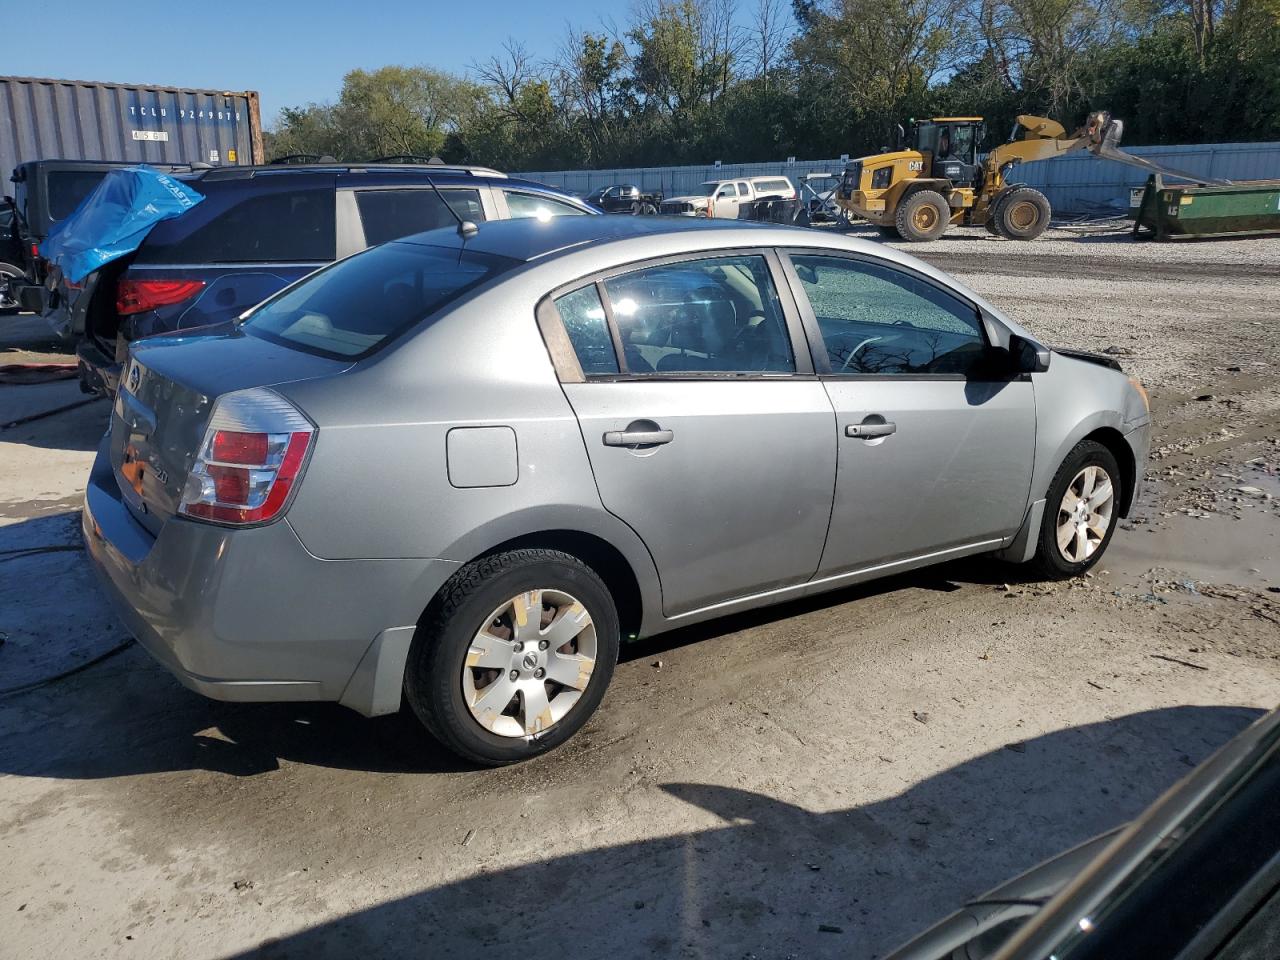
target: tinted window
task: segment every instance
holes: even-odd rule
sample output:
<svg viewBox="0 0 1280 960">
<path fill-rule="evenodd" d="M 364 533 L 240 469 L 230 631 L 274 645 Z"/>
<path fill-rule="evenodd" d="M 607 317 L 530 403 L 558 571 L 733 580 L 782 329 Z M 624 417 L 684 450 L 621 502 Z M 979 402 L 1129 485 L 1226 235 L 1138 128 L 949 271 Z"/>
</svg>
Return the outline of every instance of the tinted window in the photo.
<svg viewBox="0 0 1280 960">
<path fill-rule="evenodd" d="M 478 223 L 486 220 L 478 190 L 441 189 L 439 196 L 431 188 L 396 190 L 369 190 L 357 192 L 356 199 L 364 229 L 366 242 L 370 246 L 394 239 L 441 227 L 457 225 L 458 218 Z"/>
<path fill-rule="evenodd" d="M 212 192 L 206 201 L 184 216 L 160 225 L 150 235 L 139 252 L 136 262 L 188 264 L 207 263 L 327 261 L 335 257 L 335 192 L 329 188 L 303 190 L 285 190 L 248 196 L 219 212 Z"/>
<path fill-rule="evenodd" d="M 56 222 L 64 219 L 72 213 L 84 198 L 88 196 L 106 176 L 107 170 L 72 171 L 49 171 L 46 178 L 48 196 L 47 200 L 50 220 Z"/>
<path fill-rule="evenodd" d="M 593 284 L 556 299 L 555 303 L 584 374 L 617 374 L 619 370 L 616 353 L 596 286 Z"/>
<path fill-rule="evenodd" d="M 763 256 L 742 256 L 710 259 L 653 267 L 606 281 L 605 285 L 624 350 L 625 361 L 630 373 L 741 372 L 793 372 L 794 362 L 784 317 Z"/>
<path fill-rule="evenodd" d="M 744 197 L 749 196 L 750 190 L 746 182 L 739 182 L 737 185 L 738 196 Z"/>
<path fill-rule="evenodd" d="M 505 193 L 511 218 L 530 218 L 547 219 L 554 216 L 581 215 L 586 213 L 577 207 L 545 196 L 507 191 Z"/>
<path fill-rule="evenodd" d="M 981 356 L 985 344 L 974 307 L 913 275 L 876 264 L 820 256 L 792 256 L 793 261 L 818 322 L 834 374 L 897 374 L 966 373 Z"/>
<path fill-rule="evenodd" d="M 367 251 L 324 269 L 262 305 L 243 322 L 249 331 L 274 341 L 339 358 L 357 357 L 369 354 L 385 342 L 487 279 L 507 269 L 514 261 L 468 252 L 411 244 L 390 243 Z"/>
</svg>

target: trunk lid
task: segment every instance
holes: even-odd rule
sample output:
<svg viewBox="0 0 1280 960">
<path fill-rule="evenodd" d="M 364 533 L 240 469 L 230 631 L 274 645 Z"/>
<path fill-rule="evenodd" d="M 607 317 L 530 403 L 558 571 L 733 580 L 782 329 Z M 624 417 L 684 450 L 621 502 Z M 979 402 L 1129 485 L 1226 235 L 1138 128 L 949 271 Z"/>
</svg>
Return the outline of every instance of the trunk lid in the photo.
<svg viewBox="0 0 1280 960">
<path fill-rule="evenodd" d="M 112 465 L 124 499 L 137 520 L 155 535 L 175 513 L 191 468 L 198 454 L 215 400 L 223 394 L 256 386 L 267 386 L 334 375 L 352 366 L 350 362 L 326 358 L 279 346 L 227 325 L 180 337 L 153 338 L 134 344 L 131 361 L 123 372 L 112 413 L 110 444 Z"/>
</svg>

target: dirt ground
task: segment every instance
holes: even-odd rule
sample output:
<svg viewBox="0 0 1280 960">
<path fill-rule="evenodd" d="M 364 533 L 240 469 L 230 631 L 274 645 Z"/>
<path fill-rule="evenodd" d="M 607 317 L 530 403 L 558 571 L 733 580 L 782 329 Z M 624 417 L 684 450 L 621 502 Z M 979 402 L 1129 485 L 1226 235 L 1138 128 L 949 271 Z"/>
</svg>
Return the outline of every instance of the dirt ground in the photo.
<svg viewBox="0 0 1280 960">
<path fill-rule="evenodd" d="M 1157 428 L 1146 495 L 1093 577 L 1047 586 L 992 560 L 970 560 L 667 635 L 630 650 L 599 715 L 566 748 L 530 764 L 496 771 L 468 770 L 439 750 L 405 716 L 366 720 L 333 705 L 218 705 L 188 692 L 132 645 L 97 594 L 76 545 L 77 499 L 108 408 L 97 401 L 0 431 L 0 690 L 109 654 L 61 681 L 0 696 L 0 951 L 13 956 L 166 958 L 404 956 L 875 958 L 974 894 L 1056 852 L 1129 818 L 1280 697 L 1280 327 L 1280 239 L 1135 246 L 1119 231 L 1059 230 L 1027 245 L 966 231 L 910 251 L 954 273 L 1050 343 L 1110 352 L 1149 384 Z M 0 424 L 78 401 L 74 382 L 0 388 Z M 0 362 L 62 360 L 29 319 L 0 319 Z"/>
</svg>

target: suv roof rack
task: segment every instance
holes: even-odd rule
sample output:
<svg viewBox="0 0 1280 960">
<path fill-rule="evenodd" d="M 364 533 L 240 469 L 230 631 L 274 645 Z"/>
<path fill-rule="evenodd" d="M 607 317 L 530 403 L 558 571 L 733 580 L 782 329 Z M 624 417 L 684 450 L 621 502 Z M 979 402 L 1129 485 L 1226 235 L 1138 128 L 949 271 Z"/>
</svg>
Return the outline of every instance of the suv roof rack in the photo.
<svg viewBox="0 0 1280 960">
<path fill-rule="evenodd" d="M 326 155 L 299 153 L 295 153 L 274 158 L 267 162 L 269 166 L 282 165 L 328 163 L 337 163 L 336 158 Z"/>
<path fill-rule="evenodd" d="M 494 169 L 480 166 L 410 162 L 343 162 L 324 160 L 311 161 L 309 155 L 300 155 L 309 157 L 304 160 L 296 160 L 281 158 L 264 165 L 219 167 L 203 172 L 202 180 L 208 182 L 224 180 L 249 179 L 260 173 L 309 172 L 345 173 L 381 172 L 392 171 L 420 172 L 424 166 L 429 166 L 433 173 L 466 175 L 499 178 L 506 178 L 507 174 Z"/>
</svg>

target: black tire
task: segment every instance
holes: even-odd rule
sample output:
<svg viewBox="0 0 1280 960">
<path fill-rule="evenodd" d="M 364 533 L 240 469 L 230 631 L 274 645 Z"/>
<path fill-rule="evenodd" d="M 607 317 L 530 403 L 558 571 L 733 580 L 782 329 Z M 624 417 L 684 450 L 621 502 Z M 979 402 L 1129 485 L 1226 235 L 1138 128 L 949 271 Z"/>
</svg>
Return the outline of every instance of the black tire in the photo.
<svg viewBox="0 0 1280 960">
<path fill-rule="evenodd" d="M 904 241 L 923 242 L 937 239 L 944 233 L 950 221 L 951 211 L 944 196 L 935 190 L 921 189 L 911 194 L 899 205 L 895 218 L 896 230 Z"/>
<path fill-rule="evenodd" d="M 409 706 L 431 734 L 450 750 L 479 765 L 498 766 L 526 760 L 554 749 L 578 731 L 596 710 L 609 684 L 618 656 L 620 632 L 615 604 L 600 576 L 575 557 L 564 552 L 542 549 L 523 549 L 484 557 L 462 567 L 448 581 L 419 624 L 406 665 L 404 691 Z M 473 717 L 464 698 L 462 675 L 467 654 L 479 628 L 500 604 L 530 589 L 558 589 L 582 602 L 596 627 L 596 664 L 584 692 L 564 716 L 541 733 L 523 737 L 502 736 L 489 731 Z"/>
<path fill-rule="evenodd" d="M 1032 562 L 1046 579 L 1066 579 L 1079 576 L 1095 565 L 1105 553 L 1120 519 L 1119 507 L 1123 492 L 1123 481 L 1116 459 L 1109 449 L 1094 441 L 1084 440 L 1071 450 L 1062 463 L 1049 486 L 1035 556 Z M 1059 547 L 1057 541 L 1058 522 L 1062 517 L 1061 507 L 1069 485 L 1086 467 L 1096 466 L 1106 473 L 1113 491 L 1110 521 L 1100 542 L 1085 559 L 1073 562 Z"/>
<path fill-rule="evenodd" d="M 638 201 L 633 201 L 630 208 L 631 215 L 636 216 L 640 215 L 643 209 L 641 203 Z"/>
<path fill-rule="evenodd" d="M 998 215 L 999 207 L 1001 202 L 1007 194 L 999 194 L 993 202 L 988 205 L 986 219 L 984 226 L 988 233 L 994 236 L 1002 238 L 1004 237 L 1000 229 Z"/>
<path fill-rule="evenodd" d="M 20 308 L 17 299 L 0 294 L 0 316 L 6 316 L 18 313 Z M 0 265 L 0 272 L 4 277 L 19 280 L 24 279 L 24 274 L 16 268 L 10 268 L 6 265 Z"/>
<path fill-rule="evenodd" d="M 1048 226 L 1051 218 L 1051 207 L 1049 201 L 1041 192 L 1030 187 L 1019 187 L 1009 191 L 1000 199 L 995 212 L 995 222 L 1000 235 L 1017 240 L 1032 240 L 1041 235 Z"/>
<path fill-rule="evenodd" d="M 657 206 L 651 203 L 644 203 L 642 210 L 642 214 L 647 215 L 657 215 L 658 211 Z"/>
</svg>

